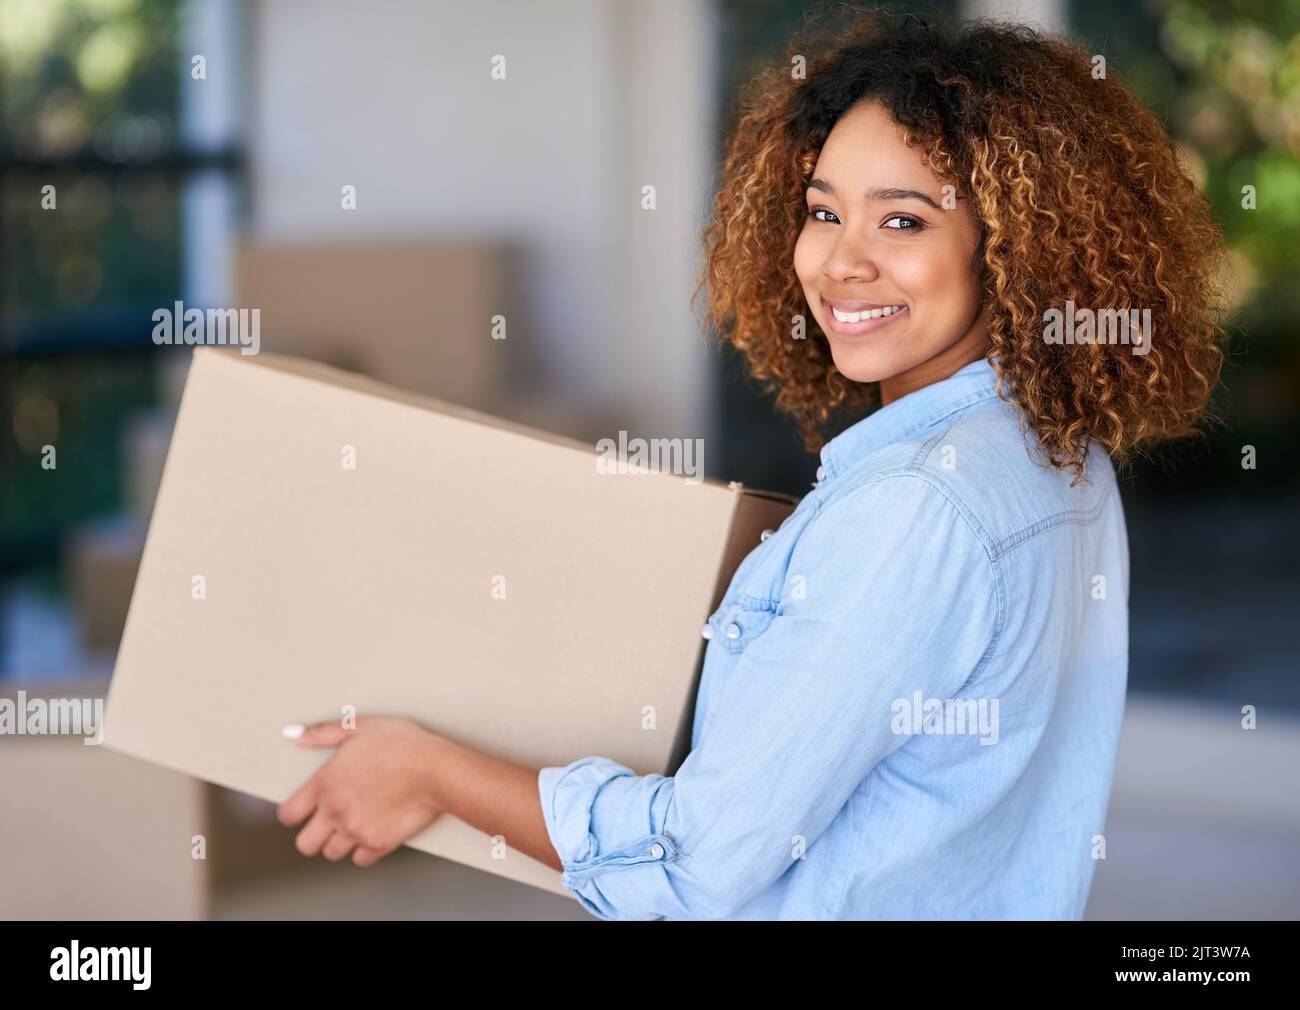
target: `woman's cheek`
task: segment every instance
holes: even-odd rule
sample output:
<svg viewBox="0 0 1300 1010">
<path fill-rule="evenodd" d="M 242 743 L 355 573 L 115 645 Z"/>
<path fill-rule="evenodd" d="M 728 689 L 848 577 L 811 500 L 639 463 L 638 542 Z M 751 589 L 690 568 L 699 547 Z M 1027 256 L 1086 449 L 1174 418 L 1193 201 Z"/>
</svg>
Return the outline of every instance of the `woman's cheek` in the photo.
<svg viewBox="0 0 1300 1010">
<path fill-rule="evenodd" d="M 794 253 L 794 267 L 796 275 L 807 294 L 813 271 L 811 244 L 808 239 L 806 226 L 797 241 Z"/>
<path fill-rule="evenodd" d="M 898 254 L 891 270 L 895 285 L 901 296 L 909 302 L 914 320 L 928 319 L 931 325 L 937 325 L 941 328 L 963 316 L 971 295 L 971 279 L 957 257 L 936 256 L 934 250 L 917 250 Z"/>
<path fill-rule="evenodd" d="M 794 265 L 796 276 L 800 284 L 804 296 L 815 319 L 819 304 L 819 294 L 815 285 L 816 271 L 814 258 L 810 255 L 807 247 L 802 241 L 796 248 Z"/>
<path fill-rule="evenodd" d="M 889 259 L 889 274 L 899 292 L 910 300 L 925 301 L 951 290 L 951 276 L 942 262 L 936 260 L 933 252 L 917 248 L 896 251 Z"/>
</svg>

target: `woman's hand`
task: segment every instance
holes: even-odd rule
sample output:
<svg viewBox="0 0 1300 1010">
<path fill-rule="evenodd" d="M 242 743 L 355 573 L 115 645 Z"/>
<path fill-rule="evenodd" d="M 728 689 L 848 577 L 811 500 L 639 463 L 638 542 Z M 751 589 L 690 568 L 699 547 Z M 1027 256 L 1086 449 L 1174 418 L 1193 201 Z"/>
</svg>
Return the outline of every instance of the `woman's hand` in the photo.
<svg viewBox="0 0 1300 1010">
<path fill-rule="evenodd" d="M 304 747 L 338 747 L 337 751 L 313 776 L 276 810 L 279 820 L 287 826 L 294 826 L 315 813 L 297 836 L 296 847 L 306 857 L 320 853 L 332 861 L 340 861 L 355 849 L 354 864 L 369 867 L 429 825 L 443 810 L 436 798 L 435 776 L 440 738 L 409 718 L 370 716 L 357 718 L 355 729 L 345 729 L 337 721 L 285 728 L 285 734 Z"/>
</svg>

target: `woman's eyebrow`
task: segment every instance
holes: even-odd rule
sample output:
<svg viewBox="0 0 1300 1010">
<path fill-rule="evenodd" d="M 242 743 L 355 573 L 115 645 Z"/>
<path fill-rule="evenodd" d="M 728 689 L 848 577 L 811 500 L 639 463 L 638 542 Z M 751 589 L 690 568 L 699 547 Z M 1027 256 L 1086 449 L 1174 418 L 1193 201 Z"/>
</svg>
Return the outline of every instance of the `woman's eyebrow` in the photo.
<svg viewBox="0 0 1300 1010">
<path fill-rule="evenodd" d="M 868 201 L 888 201 L 904 199 L 911 199 L 920 200 L 936 210 L 943 209 L 928 196 L 918 191 L 900 188 L 879 188 L 866 191 L 864 195 Z M 833 196 L 836 195 L 833 187 L 828 182 L 814 177 L 808 184 L 808 188 L 819 190 Z"/>
</svg>

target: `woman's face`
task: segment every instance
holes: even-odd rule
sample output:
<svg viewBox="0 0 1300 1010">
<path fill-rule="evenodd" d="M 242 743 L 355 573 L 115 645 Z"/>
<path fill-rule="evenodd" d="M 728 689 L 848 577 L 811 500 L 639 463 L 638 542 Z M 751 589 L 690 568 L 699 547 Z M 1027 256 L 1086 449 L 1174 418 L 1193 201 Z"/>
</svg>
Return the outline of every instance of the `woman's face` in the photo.
<svg viewBox="0 0 1300 1010">
<path fill-rule="evenodd" d="M 900 129 L 878 102 L 862 102 L 843 115 L 832 129 L 820 153 L 806 196 L 809 213 L 795 248 L 795 270 L 813 314 L 828 339 L 837 370 L 855 382 L 879 381 L 884 403 L 939 380 L 984 355 L 987 343 L 973 261 L 980 231 L 967 199 L 957 196 L 954 180 L 938 180 L 925 164 L 918 149 L 907 147 Z"/>
</svg>

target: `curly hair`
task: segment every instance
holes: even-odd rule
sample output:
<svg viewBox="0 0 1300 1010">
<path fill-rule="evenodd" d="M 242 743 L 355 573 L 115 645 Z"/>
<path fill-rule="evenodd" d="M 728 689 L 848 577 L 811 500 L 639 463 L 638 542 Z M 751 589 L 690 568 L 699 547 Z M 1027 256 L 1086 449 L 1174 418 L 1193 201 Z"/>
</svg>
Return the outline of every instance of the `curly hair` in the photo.
<svg viewBox="0 0 1300 1010">
<path fill-rule="evenodd" d="M 700 323 L 743 354 L 752 374 L 796 422 L 807 451 L 816 452 L 826 440 L 823 429 L 835 413 L 879 404 L 879 383 L 853 383 L 838 372 L 793 269 L 793 252 L 806 216 L 805 193 L 822 145 L 839 117 L 864 98 L 881 102 L 939 179 L 951 180 L 970 201 L 981 228 L 976 267 L 1000 397 L 1014 402 L 1043 445 L 1050 464 L 1082 478 L 1089 440 L 1099 443 L 1121 464 L 1146 445 L 1193 434 L 1218 381 L 1224 358 L 1224 244 L 1208 205 L 1158 120 L 1121 83 L 1094 76 L 1091 58 L 1068 41 L 1021 26 L 987 22 L 928 24 L 914 17 L 840 8 L 840 17 L 811 18 L 787 48 L 785 62 L 761 72 L 741 93 L 740 114 L 703 239 L 705 257 L 691 305 L 707 285 L 708 309 Z M 1134 306 L 1150 310 L 1154 335 L 1143 354 L 1113 343 L 1061 345 L 1044 340 L 1044 309 L 1069 301 L 1096 308 Z M 798 318 L 809 323 L 807 339 L 791 338 Z M 806 75 L 791 73 L 802 56 Z"/>
</svg>

